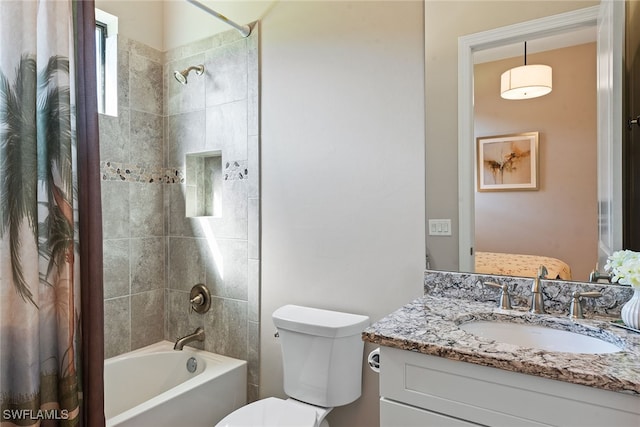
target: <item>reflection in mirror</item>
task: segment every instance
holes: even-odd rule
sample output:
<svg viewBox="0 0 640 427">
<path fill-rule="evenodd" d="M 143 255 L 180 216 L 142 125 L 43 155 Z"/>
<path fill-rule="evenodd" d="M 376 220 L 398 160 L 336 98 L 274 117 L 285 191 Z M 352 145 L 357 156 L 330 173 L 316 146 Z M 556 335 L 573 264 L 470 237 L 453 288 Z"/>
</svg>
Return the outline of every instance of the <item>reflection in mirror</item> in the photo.
<svg viewBox="0 0 640 427">
<path fill-rule="evenodd" d="M 508 274 L 518 276 L 533 276 L 541 263 L 550 271 L 548 277 L 586 281 L 597 260 L 598 253 L 596 172 L 597 168 L 596 65 L 595 26 L 587 32 L 581 29 L 579 34 L 567 33 L 555 37 L 528 41 L 527 64 L 547 64 L 553 69 L 553 91 L 546 96 L 525 100 L 506 100 L 500 97 L 500 75 L 505 71 L 522 63 L 522 54 L 511 58 L 492 58 L 492 50 L 482 51 L 482 57 L 494 59 L 478 61 L 474 54 L 474 136 L 487 144 L 477 148 L 476 167 L 477 174 L 486 169 L 493 170 L 499 164 L 502 181 L 475 188 L 475 272 Z M 515 137 L 503 141 L 489 138 L 507 134 L 520 135 L 527 132 L 538 132 L 538 152 L 521 144 Z M 537 169 L 537 188 L 524 188 L 516 182 L 520 174 L 527 174 L 521 178 L 528 182 Z M 483 158 L 478 148 L 501 150 Z"/>
<path fill-rule="evenodd" d="M 554 265 L 548 277 L 586 281 L 602 254 L 603 230 L 621 228 L 612 216 L 604 219 L 598 212 L 600 200 L 606 200 L 610 206 L 621 201 L 607 196 L 621 194 L 621 184 L 613 185 L 613 191 L 602 197 L 602 183 L 615 183 L 620 167 L 620 157 L 599 157 L 603 146 L 619 150 L 620 138 L 602 131 L 611 130 L 618 121 L 609 116 L 603 117 L 597 112 L 617 110 L 622 99 L 614 89 L 595 78 L 599 60 L 608 56 L 613 58 L 620 45 L 606 52 L 597 51 L 593 36 L 581 41 L 548 48 L 536 47 L 537 52 L 531 55 L 528 63 L 542 63 L 553 67 L 553 93 L 540 98 L 518 101 L 508 101 L 500 98 L 500 75 L 506 70 L 522 64 L 521 42 L 527 40 L 531 47 L 543 37 L 560 34 L 564 37 L 578 26 L 594 35 L 598 6 L 546 20 L 542 19 L 462 37 L 459 43 L 459 234 L 460 240 L 459 255 L 460 271 L 475 271 L 474 251 L 485 270 L 491 263 L 496 271 L 483 272 L 533 277 L 540 263 Z M 473 138 L 509 134 L 519 134 L 538 131 L 540 143 L 538 187 L 536 191 L 477 192 L 474 169 L 486 166 L 477 164 Z M 517 56 L 479 59 L 478 50 L 483 53 L 496 46 L 516 43 Z M 507 143 L 506 159 L 521 158 L 523 165 L 511 164 L 514 169 L 524 165 L 527 153 L 518 151 L 518 156 L 512 156 Z M 601 173 L 601 163 L 606 163 L 608 173 Z M 607 249 L 619 249 L 621 246 L 609 245 Z M 598 105 L 604 100 L 608 109 Z M 598 31 L 599 37 L 606 32 Z"/>
</svg>

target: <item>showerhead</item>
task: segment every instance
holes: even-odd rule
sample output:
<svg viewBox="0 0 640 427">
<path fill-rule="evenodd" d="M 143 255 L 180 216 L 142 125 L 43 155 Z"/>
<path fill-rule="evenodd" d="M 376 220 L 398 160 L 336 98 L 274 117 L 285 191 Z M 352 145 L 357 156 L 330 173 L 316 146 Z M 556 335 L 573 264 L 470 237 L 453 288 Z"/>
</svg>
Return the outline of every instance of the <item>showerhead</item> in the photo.
<svg viewBox="0 0 640 427">
<path fill-rule="evenodd" d="M 174 76 L 178 82 L 184 85 L 187 84 L 187 77 L 189 73 L 194 69 L 197 75 L 201 75 L 203 74 L 205 69 L 203 65 L 199 65 L 197 66 L 191 66 L 184 70 L 180 71 L 174 71 Z"/>
</svg>

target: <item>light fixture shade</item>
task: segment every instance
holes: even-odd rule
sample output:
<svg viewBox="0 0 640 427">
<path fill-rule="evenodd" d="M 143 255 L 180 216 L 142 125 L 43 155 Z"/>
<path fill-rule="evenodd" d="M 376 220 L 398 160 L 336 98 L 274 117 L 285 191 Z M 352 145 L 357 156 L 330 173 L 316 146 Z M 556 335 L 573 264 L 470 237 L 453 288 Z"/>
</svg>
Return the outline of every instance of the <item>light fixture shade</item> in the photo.
<svg viewBox="0 0 640 427">
<path fill-rule="evenodd" d="M 552 67 L 545 65 L 525 65 L 510 69 L 502 74 L 501 79 L 501 97 L 510 100 L 529 99 L 539 97 L 547 94 L 552 91 Z"/>
</svg>

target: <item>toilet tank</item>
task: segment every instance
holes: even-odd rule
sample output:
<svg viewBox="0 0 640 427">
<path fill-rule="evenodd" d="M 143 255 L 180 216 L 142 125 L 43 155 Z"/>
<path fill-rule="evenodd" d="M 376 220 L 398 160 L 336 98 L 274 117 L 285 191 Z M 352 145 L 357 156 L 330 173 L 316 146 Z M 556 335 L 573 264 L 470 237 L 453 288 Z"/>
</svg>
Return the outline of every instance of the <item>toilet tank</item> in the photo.
<svg viewBox="0 0 640 427">
<path fill-rule="evenodd" d="M 281 343 L 283 360 L 284 390 L 287 395 L 300 401 L 324 407 L 334 407 L 348 404 L 359 398 L 361 393 L 363 350 L 364 344 L 361 338 L 361 331 L 370 324 L 367 316 L 292 305 L 286 305 L 273 312 L 273 321 L 278 331 Z"/>
</svg>

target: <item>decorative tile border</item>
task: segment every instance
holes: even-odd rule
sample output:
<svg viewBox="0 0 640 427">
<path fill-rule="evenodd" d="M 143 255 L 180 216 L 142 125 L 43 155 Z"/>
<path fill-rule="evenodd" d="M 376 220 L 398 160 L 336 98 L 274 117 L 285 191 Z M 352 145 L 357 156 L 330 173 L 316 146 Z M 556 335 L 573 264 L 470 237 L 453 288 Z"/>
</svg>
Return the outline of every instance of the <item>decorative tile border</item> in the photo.
<svg viewBox="0 0 640 427">
<path fill-rule="evenodd" d="M 248 163 L 245 159 L 245 161 L 229 161 L 225 163 L 224 172 L 224 181 L 244 180 L 248 179 Z"/>
<path fill-rule="evenodd" d="M 103 181 L 141 182 L 162 184 L 163 183 L 185 183 L 184 171 L 176 168 L 168 168 L 152 167 L 143 163 L 133 164 L 127 163 L 106 161 L 101 163 L 101 173 Z"/>
<path fill-rule="evenodd" d="M 140 182 L 144 183 L 171 184 L 181 184 L 185 183 L 185 175 L 184 170 L 177 168 L 168 168 L 154 167 L 141 163 L 135 164 L 119 162 L 103 161 L 101 164 L 101 177 L 103 181 Z M 248 180 L 248 163 L 245 159 L 241 161 L 229 161 L 225 163 L 224 174 L 224 181 Z"/>
</svg>

